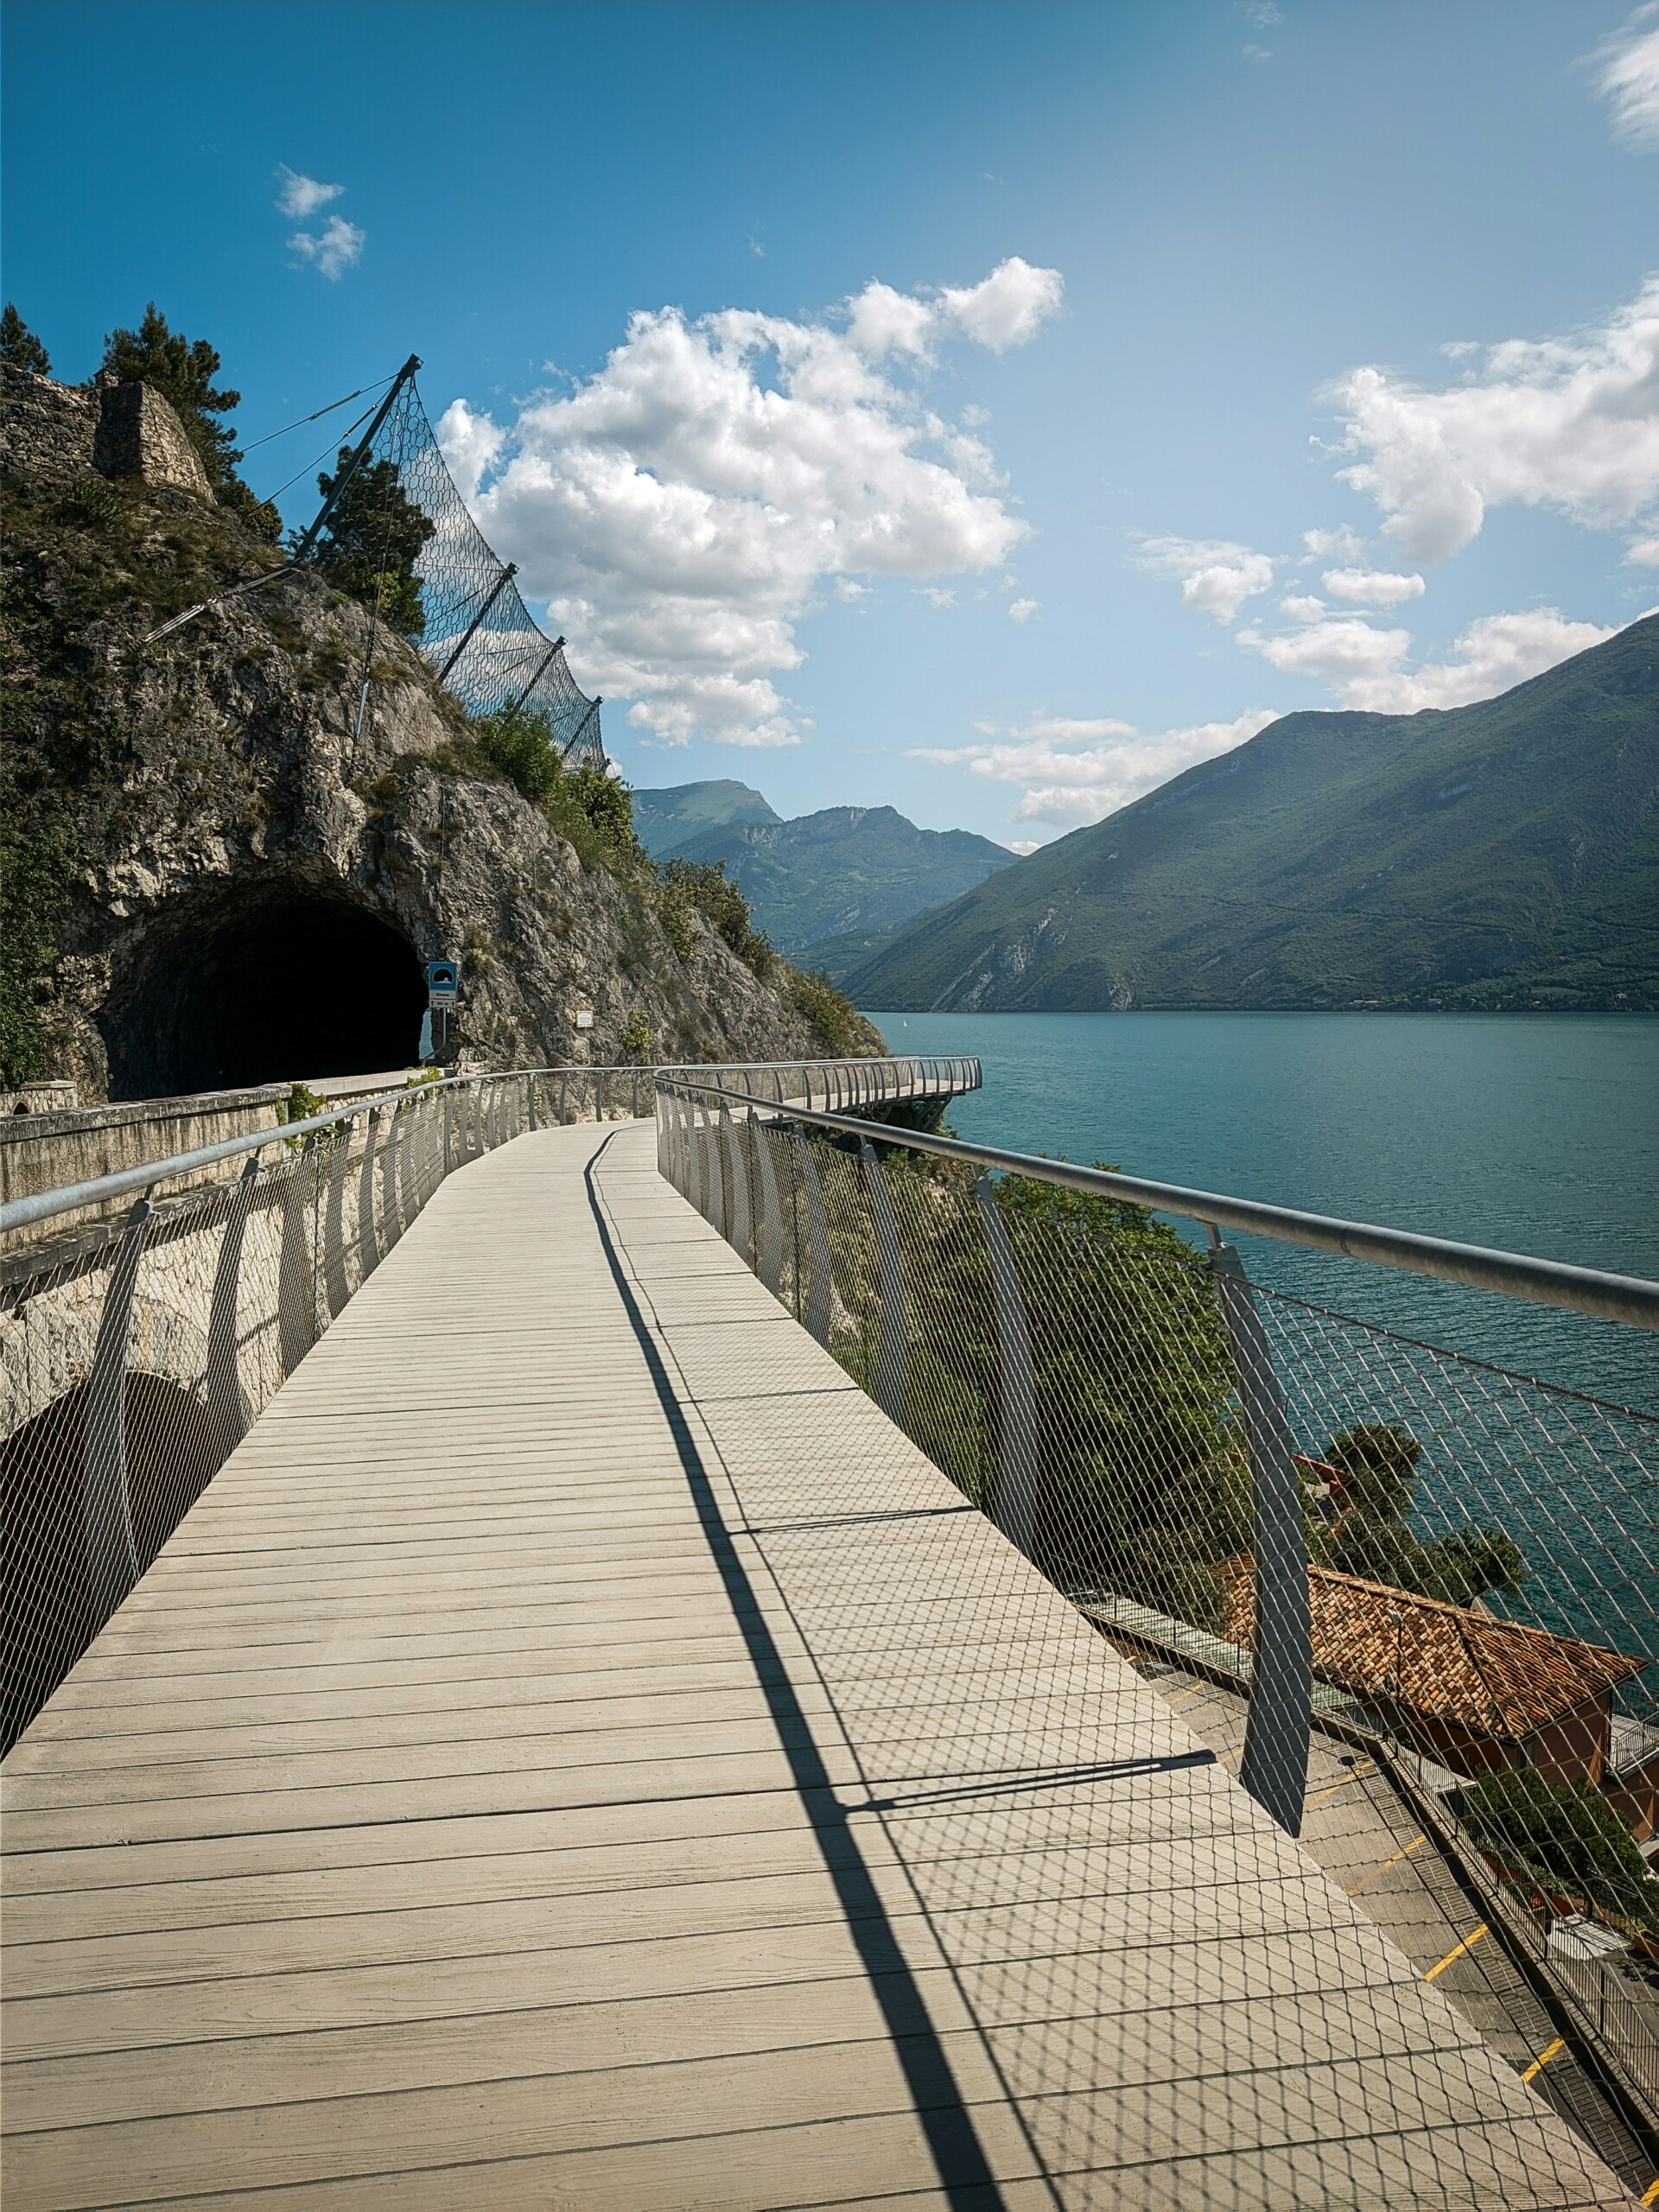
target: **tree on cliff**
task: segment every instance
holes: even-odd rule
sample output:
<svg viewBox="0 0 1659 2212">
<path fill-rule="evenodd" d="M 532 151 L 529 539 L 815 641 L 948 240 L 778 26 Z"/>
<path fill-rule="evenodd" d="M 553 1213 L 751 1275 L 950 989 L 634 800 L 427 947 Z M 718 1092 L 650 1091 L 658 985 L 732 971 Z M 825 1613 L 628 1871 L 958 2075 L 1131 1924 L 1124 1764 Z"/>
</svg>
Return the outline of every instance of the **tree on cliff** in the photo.
<svg viewBox="0 0 1659 2212">
<path fill-rule="evenodd" d="M 1338 1511 L 1333 1523 L 1314 1533 L 1313 1549 L 1319 1564 L 1376 1583 L 1466 1607 L 1490 1592 L 1516 1592 L 1526 1578 L 1526 1558 L 1515 1540 L 1500 1529 L 1466 1522 L 1427 1541 L 1412 1526 L 1416 1479 L 1423 1447 L 1408 1432 L 1395 1425 L 1360 1425 L 1332 1438 L 1323 1459 L 1341 1478 L 1332 1484 Z"/>
<path fill-rule="evenodd" d="M 31 373 L 45 376 L 50 374 L 50 360 L 43 343 L 29 329 L 14 304 L 8 302 L 0 315 L 0 360 Z"/>
<path fill-rule="evenodd" d="M 415 563 L 436 528 L 404 491 L 395 461 L 365 461 L 343 485 L 315 563 L 335 588 L 378 609 L 380 620 L 404 636 L 418 638 L 424 631 L 424 613 Z M 352 448 L 341 448 L 335 475 L 320 474 L 317 483 L 325 500 L 333 495 L 350 462 Z"/>
<path fill-rule="evenodd" d="M 235 472 L 241 455 L 230 427 L 216 418 L 233 411 L 241 404 L 239 391 L 213 386 L 222 362 L 219 352 L 203 339 L 194 341 L 171 329 L 152 300 L 137 331 L 120 326 L 106 336 L 103 367 L 123 381 L 147 383 L 171 404 L 198 455 L 219 503 L 236 512 L 261 535 L 274 542 L 281 532 L 281 518 L 273 505 L 259 500 Z"/>
</svg>

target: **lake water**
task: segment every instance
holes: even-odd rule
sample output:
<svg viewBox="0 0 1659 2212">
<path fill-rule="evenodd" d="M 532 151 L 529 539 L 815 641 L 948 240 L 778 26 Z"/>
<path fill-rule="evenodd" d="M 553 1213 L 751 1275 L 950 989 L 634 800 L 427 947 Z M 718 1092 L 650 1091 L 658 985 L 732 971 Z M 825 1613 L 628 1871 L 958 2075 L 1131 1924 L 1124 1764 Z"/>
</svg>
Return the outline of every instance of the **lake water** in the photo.
<svg viewBox="0 0 1659 2212">
<path fill-rule="evenodd" d="M 1162 1013 L 981 1015 L 870 1012 L 894 1052 L 979 1054 L 985 1088 L 953 1103 L 948 1120 L 963 1138 L 1111 1165 L 1161 1180 L 1633 1274 L 1659 1277 L 1659 1015 Z M 1248 1268 L 1263 1283 L 1411 1335 L 1630 1407 L 1659 1410 L 1659 1339 L 1650 1334 L 1261 1240 L 1238 1239 Z"/>
</svg>

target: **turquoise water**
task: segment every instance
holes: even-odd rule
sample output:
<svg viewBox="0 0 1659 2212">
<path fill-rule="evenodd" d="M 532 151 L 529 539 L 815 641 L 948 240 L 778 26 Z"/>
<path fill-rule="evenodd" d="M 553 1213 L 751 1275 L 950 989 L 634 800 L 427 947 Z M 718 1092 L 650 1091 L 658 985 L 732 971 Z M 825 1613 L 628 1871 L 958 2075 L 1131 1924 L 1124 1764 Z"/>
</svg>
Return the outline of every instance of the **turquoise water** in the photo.
<svg viewBox="0 0 1659 2212">
<path fill-rule="evenodd" d="M 977 1053 L 984 1065 L 984 1090 L 954 1103 L 948 1118 L 963 1136 L 1012 1148 L 1107 1162 L 1151 1178 L 1626 1273 L 1659 1278 L 1659 1015 L 1327 1014 L 902 1014 L 870 1011 L 894 1052 Z M 1628 1406 L 1659 1410 L 1659 1339 L 1649 1334 L 1255 1239 L 1239 1239 L 1248 1268 L 1263 1283 L 1419 1338 Z"/>
</svg>

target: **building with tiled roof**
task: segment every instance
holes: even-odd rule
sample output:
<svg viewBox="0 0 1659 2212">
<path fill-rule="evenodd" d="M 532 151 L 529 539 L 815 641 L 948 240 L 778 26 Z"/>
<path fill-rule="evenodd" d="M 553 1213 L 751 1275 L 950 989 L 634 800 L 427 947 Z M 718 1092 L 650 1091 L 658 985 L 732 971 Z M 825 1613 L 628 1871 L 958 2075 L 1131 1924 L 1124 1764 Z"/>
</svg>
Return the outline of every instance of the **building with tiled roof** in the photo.
<svg viewBox="0 0 1659 2212">
<path fill-rule="evenodd" d="M 1650 1662 L 1491 1615 L 1315 1566 L 1308 1571 L 1314 1674 L 1397 1717 L 1400 1732 L 1441 1764 L 1471 1777 L 1519 1764 L 1531 1765 L 1555 1780 L 1583 1779 L 1600 1787 L 1608 1777 L 1614 1691 L 1643 1670 Z M 1226 1567 L 1229 1637 L 1249 1645 L 1253 1626 L 1253 1566 L 1247 1555 Z"/>
</svg>

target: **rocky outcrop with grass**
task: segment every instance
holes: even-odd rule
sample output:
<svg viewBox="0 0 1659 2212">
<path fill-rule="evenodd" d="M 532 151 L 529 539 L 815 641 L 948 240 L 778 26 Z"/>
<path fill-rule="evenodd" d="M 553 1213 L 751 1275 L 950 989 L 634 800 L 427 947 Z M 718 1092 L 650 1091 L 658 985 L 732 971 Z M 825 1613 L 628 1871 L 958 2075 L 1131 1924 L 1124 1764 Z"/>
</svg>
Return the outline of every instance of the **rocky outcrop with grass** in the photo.
<svg viewBox="0 0 1659 2212">
<path fill-rule="evenodd" d="M 0 495 L 3 499 L 0 677 L 3 677 L 0 1076 L 73 1077 L 85 1099 L 143 1096 L 276 1077 L 400 1065 L 414 1056 L 423 1001 L 419 962 L 448 955 L 462 963 L 464 987 L 448 1051 L 485 1065 L 788 1058 L 880 1051 L 880 1040 L 838 995 L 779 960 L 709 871 L 666 880 L 633 839 L 625 791 L 525 754 L 523 729 L 473 723 L 436 684 L 417 652 L 309 570 L 288 573 L 269 532 L 207 488 L 164 398 L 71 387 L 0 365 Z M 143 640 L 170 616 L 245 582 L 257 584 L 153 644 Z"/>
</svg>

